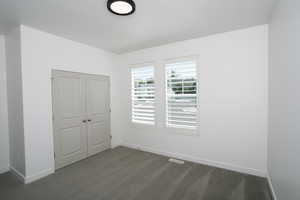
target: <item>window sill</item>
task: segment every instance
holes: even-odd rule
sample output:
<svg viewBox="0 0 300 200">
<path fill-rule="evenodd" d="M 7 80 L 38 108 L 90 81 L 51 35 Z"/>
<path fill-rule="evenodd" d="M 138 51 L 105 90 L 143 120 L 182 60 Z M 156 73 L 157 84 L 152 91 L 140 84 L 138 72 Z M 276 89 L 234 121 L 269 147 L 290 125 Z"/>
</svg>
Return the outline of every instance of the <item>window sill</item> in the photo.
<svg viewBox="0 0 300 200">
<path fill-rule="evenodd" d="M 184 136 L 199 136 L 198 128 L 187 128 L 179 127 L 167 126 L 166 129 L 168 134 L 172 134 Z"/>
<path fill-rule="evenodd" d="M 131 121 L 131 127 L 134 128 L 140 129 L 144 128 L 148 129 L 152 129 L 156 128 L 156 125 L 155 124 L 147 123 L 143 123 Z"/>
</svg>

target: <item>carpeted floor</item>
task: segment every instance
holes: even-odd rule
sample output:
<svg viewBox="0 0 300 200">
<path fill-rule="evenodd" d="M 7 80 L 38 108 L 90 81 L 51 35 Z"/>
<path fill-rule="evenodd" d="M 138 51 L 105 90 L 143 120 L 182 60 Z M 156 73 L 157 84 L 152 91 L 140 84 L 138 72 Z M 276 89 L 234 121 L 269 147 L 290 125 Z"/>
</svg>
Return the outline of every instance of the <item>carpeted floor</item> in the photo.
<svg viewBox="0 0 300 200">
<path fill-rule="evenodd" d="M 153 154 L 122 147 L 118 147 L 112 150 L 109 150 L 59 170 L 54 174 L 28 185 L 20 184 L 12 174 L 7 173 L 0 175 L 0 199 L 3 200 L 271 200 L 270 192 L 267 183 L 266 179 L 193 163 L 187 162 L 182 165 L 168 162 L 168 158 Z"/>
</svg>

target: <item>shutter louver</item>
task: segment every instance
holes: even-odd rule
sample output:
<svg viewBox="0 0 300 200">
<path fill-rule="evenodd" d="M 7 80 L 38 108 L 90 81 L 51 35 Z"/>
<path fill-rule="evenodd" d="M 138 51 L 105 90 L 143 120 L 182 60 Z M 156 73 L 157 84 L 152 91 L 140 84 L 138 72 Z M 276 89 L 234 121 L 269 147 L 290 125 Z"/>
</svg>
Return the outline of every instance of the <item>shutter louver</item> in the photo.
<svg viewBox="0 0 300 200">
<path fill-rule="evenodd" d="M 151 124 L 155 124 L 155 97 L 154 74 L 154 68 L 151 66 L 147 67 L 133 68 L 132 71 L 132 122 L 138 123 Z"/>
<path fill-rule="evenodd" d="M 166 80 L 167 84 L 166 99 L 166 122 L 168 127 L 185 128 L 196 129 L 197 121 L 197 82 L 196 61 L 185 61 L 179 62 L 166 64 Z"/>
</svg>

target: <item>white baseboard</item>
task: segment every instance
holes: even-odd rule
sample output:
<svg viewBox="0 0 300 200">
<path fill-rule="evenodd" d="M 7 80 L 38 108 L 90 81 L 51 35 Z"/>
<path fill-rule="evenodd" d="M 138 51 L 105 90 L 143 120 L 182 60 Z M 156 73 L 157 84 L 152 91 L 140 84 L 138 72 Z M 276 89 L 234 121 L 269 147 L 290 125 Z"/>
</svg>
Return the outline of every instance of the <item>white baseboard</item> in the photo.
<svg viewBox="0 0 300 200">
<path fill-rule="evenodd" d="M 16 169 L 14 167 L 10 166 L 10 170 L 13 175 L 15 175 L 15 177 L 16 177 L 23 183 L 25 183 L 25 176 L 20 172 Z"/>
<path fill-rule="evenodd" d="M 267 178 L 268 182 L 271 192 L 272 196 L 273 196 L 273 200 L 277 200 L 277 197 L 273 186 L 271 178 L 268 172 Z"/>
<path fill-rule="evenodd" d="M 111 149 L 113 149 L 119 146 L 121 146 L 121 144 L 112 144 L 111 147 Z"/>
<path fill-rule="evenodd" d="M 51 169 L 44 170 L 33 175 L 29 176 L 25 176 L 13 167 L 10 167 L 10 170 L 22 183 L 27 184 L 31 183 L 35 181 L 45 177 L 53 173 L 55 172 L 53 171 L 55 170 Z"/>
<path fill-rule="evenodd" d="M 238 172 L 257 176 L 262 177 L 266 177 L 267 173 L 266 172 L 255 169 L 239 166 L 226 163 L 197 158 L 197 157 L 182 154 L 169 152 L 158 150 L 151 148 L 133 144 L 126 143 L 122 143 L 121 146 L 125 146 L 126 147 L 140 150 L 169 157 L 171 157 L 196 163 L 212 166 L 229 170 Z"/>
<path fill-rule="evenodd" d="M 55 172 L 54 171 L 51 167 L 50 169 L 47 169 L 39 172 L 35 174 L 30 176 L 26 176 L 25 181 L 24 183 L 27 184 L 31 183 L 35 181 L 45 177 Z"/>
<path fill-rule="evenodd" d="M 2 174 L 8 172 L 10 170 L 9 166 L 5 167 L 0 169 L 0 174 Z"/>
</svg>

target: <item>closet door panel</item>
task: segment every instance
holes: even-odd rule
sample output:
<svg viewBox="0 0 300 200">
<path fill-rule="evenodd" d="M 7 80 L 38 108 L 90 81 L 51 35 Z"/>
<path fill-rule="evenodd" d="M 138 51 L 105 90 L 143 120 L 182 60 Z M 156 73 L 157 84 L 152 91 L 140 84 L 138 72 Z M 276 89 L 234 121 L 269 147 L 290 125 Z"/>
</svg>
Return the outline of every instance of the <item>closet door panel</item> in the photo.
<svg viewBox="0 0 300 200">
<path fill-rule="evenodd" d="M 109 85 L 109 81 L 108 77 L 102 76 L 98 76 L 100 77 L 95 77 L 87 79 L 87 105 L 88 127 L 88 155 L 93 155 L 102 151 L 110 147 L 110 102 Z"/>
<path fill-rule="evenodd" d="M 54 76 L 53 81 L 53 97 L 54 129 L 54 135 L 55 163 L 56 169 L 63 167 L 70 164 L 87 157 L 87 128 L 86 123 L 82 122 L 85 118 L 85 85 L 85 81 L 79 76 L 74 75 L 72 73 L 68 74 L 61 74 Z"/>
</svg>

